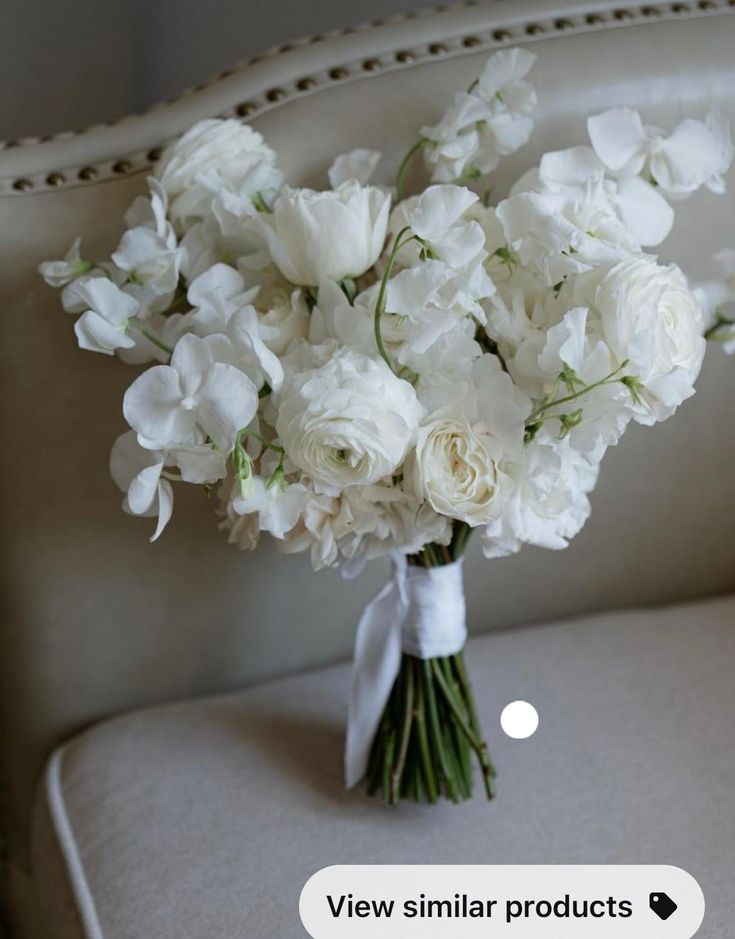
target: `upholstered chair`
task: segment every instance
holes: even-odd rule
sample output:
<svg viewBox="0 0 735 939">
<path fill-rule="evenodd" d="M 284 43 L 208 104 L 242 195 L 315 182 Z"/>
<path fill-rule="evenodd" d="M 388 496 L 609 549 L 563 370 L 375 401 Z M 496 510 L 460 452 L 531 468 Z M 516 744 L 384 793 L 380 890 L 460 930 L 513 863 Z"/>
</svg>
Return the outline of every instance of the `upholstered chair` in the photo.
<svg viewBox="0 0 735 939">
<path fill-rule="evenodd" d="M 467 560 L 471 669 L 499 771 L 497 802 L 389 809 L 341 786 L 341 750 L 349 674 L 348 659 L 360 610 L 386 574 L 379 562 L 349 585 L 334 572 L 313 574 L 305 557 L 284 557 L 268 546 L 248 555 L 228 547 L 207 499 L 195 489 L 178 500 L 175 521 L 160 542 L 148 544 L 146 523 L 125 515 L 107 472 L 109 446 L 123 427 L 119 401 L 132 376 L 129 366 L 79 351 L 58 296 L 36 274 L 39 261 L 62 256 L 76 232 L 93 257 L 109 252 L 121 234 L 123 211 L 143 186 L 164 145 L 200 118 L 230 114 L 253 123 L 278 153 L 290 181 L 320 187 L 332 155 L 363 145 L 383 150 L 382 176 L 389 180 L 420 126 L 436 120 L 456 89 L 466 88 L 491 50 L 520 43 L 538 53 L 539 122 L 530 144 L 505 165 L 494 182 L 500 194 L 545 151 L 582 141 L 588 114 L 625 103 L 665 126 L 717 104 L 735 121 L 735 6 L 727 0 L 633 3 L 617 0 L 504 0 L 444 8 L 289 44 L 241 65 L 147 113 L 46 140 L 25 140 L 0 150 L 0 229 L 2 233 L 2 469 L 3 491 L 2 750 L 5 907 L 16 939 L 289 939 L 304 935 L 297 915 L 299 892 L 311 873 L 325 865 L 354 862 L 670 863 L 686 868 L 702 882 L 709 910 L 702 938 L 732 936 L 732 877 L 735 837 L 735 597 L 735 512 L 733 508 L 735 361 L 711 348 L 697 393 L 672 421 L 650 431 L 632 430 L 605 461 L 590 522 L 567 552 L 533 550 L 488 563 L 474 547 Z M 735 245 L 735 185 L 724 199 L 707 194 L 682 204 L 664 254 L 701 277 L 718 248 Z M 497 720 L 503 706 L 517 697 L 533 701 L 542 718 L 538 733 L 524 744 L 503 737 Z"/>
</svg>

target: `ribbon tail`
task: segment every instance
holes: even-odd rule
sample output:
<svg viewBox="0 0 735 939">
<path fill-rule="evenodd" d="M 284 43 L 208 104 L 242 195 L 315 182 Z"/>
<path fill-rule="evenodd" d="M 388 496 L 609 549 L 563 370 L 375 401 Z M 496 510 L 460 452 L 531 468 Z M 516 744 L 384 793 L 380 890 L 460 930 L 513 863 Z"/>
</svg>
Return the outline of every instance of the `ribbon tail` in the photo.
<svg viewBox="0 0 735 939">
<path fill-rule="evenodd" d="M 402 653 L 401 640 L 402 625 L 406 614 L 406 599 L 397 574 L 393 576 L 367 606 L 358 624 L 355 649 L 351 694 L 350 698 L 345 759 L 345 779 L 348 790 L 356 785 L 366 773 L 371 747 L 392 688 L 399 671 Z"/>
</svg>

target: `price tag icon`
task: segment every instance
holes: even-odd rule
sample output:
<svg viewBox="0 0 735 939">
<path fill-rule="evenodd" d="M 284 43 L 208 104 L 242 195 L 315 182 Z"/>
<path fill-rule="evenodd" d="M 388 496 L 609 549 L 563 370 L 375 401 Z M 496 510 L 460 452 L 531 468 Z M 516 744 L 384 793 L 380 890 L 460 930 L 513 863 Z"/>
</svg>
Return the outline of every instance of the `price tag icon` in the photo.
<svg viewBox="0 0 735 939">
<path fill-rule="evenodd" d="M 676 903 L 665 893 L 660 892 L 650 894 L 649 903 L 651 909 L 661 920 L 666 921 L 678 908 Z"/>
</svg>

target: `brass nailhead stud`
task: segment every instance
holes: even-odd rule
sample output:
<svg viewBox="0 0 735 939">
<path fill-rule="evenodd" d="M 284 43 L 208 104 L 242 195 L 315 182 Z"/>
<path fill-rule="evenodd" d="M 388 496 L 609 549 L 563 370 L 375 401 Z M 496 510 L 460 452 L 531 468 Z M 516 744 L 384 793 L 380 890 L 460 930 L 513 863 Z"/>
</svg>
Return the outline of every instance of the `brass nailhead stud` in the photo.
<svg viewBox="0 0 735 939">
<path fill-rule="evenodd" d="M 604 23 L 605 21 L 604 17 L 599 14 L 589 14 L 586 18 L 587 24 L 592 25 L 598 25 Z"/>
<path fill-rule="evenodd" d="M 279 88 L 273 88 L 266 93 L 266 97 L 269 102 L 276 102 L 281 100 L 286 97 L 286 93 L 283 89 Z"/>
<path fill-rule="evenodd" d="M 676 3 L 672 5 L 672 11 L 676 13 L 685 13 L 689 12 L 689 8 L 686 4 L 682 3 Z"/>
<path fill-rule="evenodd" d="M 345 68 L 340 67 L 336 67 L 331 69 L 328 74 L 332 80 L 341 80 L 347 77 L 349 73 Z"/>
<path fill-rule="evenodd" d="M 470 48 L 475 47 L 481 44 L 481 41 L 479 37 L 472 35 L 464 38 L 462 42 L 464 47 Z"/>
<path fill-rule="evenodd" d="M 163 152 L 161 147 L 155 147 L 148 151 L 147 155 L 147 159 L 151 162 L 157 162 L 161 157 Z"/>
<path fill-rule="evenodd" d="M 631 11 L 624 9 L 619 9 L 614 12 L 615 18 L 620 21 L 633 18 L 633 15 Z"/>
<path fill-rule="evenodd" d="M 529 24 L 526 28 L 526 33 L 529 35 L 537 35 L 545 33 L 544 27 L 539 24 Z"/>
<path fill-rule="evenodd" d="M 112 168 L 114 173 L 119 174 L 124 174 L 128 172 L 133 168 L 130 162 L 126 160 L 120 160 L 115 163 Z"/>
<path fill-rule="evenodd" d="M 649 17 L 660 16 L 660 10 L 654 7 L 647 7 L 649 6 L 643 8 L 641 12 L 645 16 Z"/>
<path fill-rule="evenodd" d="M 93 167 L 89 166 L 86 166 L 79 170 L 78 177 L 81 180 L 87 181 L 97 178 L 98 174 L 97 170 Z"/>
<path fill-rule="evenodd" d="M 716 8 L 716 4 L 710 0 L 701 0 L 698 4 L 699 8 L 703 10 L 713 9 Z"/>
<path fill-rule="evenodd" d="M 430 54 L 435 55 L 443 54 L 447 52 L 446 46 L 440 43 L 434 43 L 429 46 L 429 50 Z"/>
<path fill-rule="evenodd" d="M 415 58 L 411 52 L 405 51 L 398 51 L 395 57 L 398 62 L 405 63 L 413 62 Z"/>
<path fill-rule="evenodd" d="M 242 117 L 247 117 L 254 113 L 257 109 L 255 104 L 251 102 L 244 102 L 237 106 L 236 111 L 237 116 Z"/>
<path fill-rule="evenodd" d="M 565 30 L 572 29 L 575 25 L 568 19 L 557 19 L 554 24 L 557 30 Z"/>
<path fill-rule="evenodd" d="M 374 71 L 378 70 L 383 66 L 379 59 L 372 58 L 367 60 L 363 64 L 363 69 L 367 71 Z"/>
<path fill-rule="evenodd" d="M 50 186 L 57 187 L 62 186 L 66 181 L 64 176 L 57 172 L 49 174 L 46 179 L 46 183 Z"/>
<path fill-rule="evenodd" d="M 317 83 L 314 79 L 306 77 L 308 78 L 303 78 L 297 81 L 296 86 L 299 91 L 307 91 L 315 87 Z"/>
<path fill-rule="evenodd" d="M 498 42 L 506 42 L 512 40 L 512 35 L 509 31 L 505 30 L 496 30 L 493 34 L 493 39 Z"/>
<path fill-rule="evenodd" d="M 32 188 L 32 181 L 25 179 L 17 179 L 13 184 L 13 188 L 18 191 L 25 192 Z"/>
</svg>

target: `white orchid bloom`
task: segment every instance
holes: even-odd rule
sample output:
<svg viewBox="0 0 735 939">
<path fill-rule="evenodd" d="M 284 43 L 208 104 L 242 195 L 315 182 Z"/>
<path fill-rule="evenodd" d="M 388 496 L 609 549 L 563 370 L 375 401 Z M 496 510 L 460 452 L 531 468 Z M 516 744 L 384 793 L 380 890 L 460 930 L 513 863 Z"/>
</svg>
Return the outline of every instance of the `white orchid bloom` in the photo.
<svg viewBox="0 0 735 939">
<path fill-rule="evenodd" d="M 170 482 L 162 477 L 165 464 L 165 454 L 161 451 L 145 449 L 139 445 L 134 431 L 128 431 L 117 439 L 112 449 L 110 457 L 110 473 L 117 486 L 126 494 L 123 503 L 123 509 L 130 514 L 149 517 L 158 516 L 156 528 L 150 539 L 151 543 L 158 539 L 172 517 L 173 509 L 173 490 Z"/>
<path fill-rule="evenodd" d="M 226 453 L 231 450 L 236 434 L 250 423 L 258 410 L 258 394 L 256 386 L 242 371 L 217 359 L 207 341 L 193 335 L 185 335 L 176 345 L 169 365 L 154 366 L 142 374 L 128 389 L 124 397 L 123 412 L 129 424 L 138 433 L 140 442 L 151 449 L 167 449 L 178 445 L 199 444 L 211 439 L 219 449 Z"/>
<path fill-rule="evenodd" d="M 682 121 L 669 136 L 659 128 L 644 125 L 638 112 L 626 107 L 607 111 L 588 119 L 588 131 L 593 148 L 607 168 L 616 175 L 627 176 L 641 174 L 648 175 L 663 192 L 674 197 L 688 195 L 704 184 L 718 192 L 724 187 L 722 177 L 732 163 L 733 149 L 728 123 L 719 111 L 712 111 L 705 122 L 689 119 Z"/>
<path fill-rule="evenodd" d="M 111 355 L 118 349 L 132 349 L 136 344 L 136 338 L 130 334 L 131 321 L 136 317 L 139 311 L 139 306 L 136 300 L 124 292 L 111 281 L 102 277 L 95 277 L 75 286 L 75 296 L 86 310 L 75 323 L 74 329 L 80 348 Z"/>
<path fill-rule="evenodd" d="M 141 446 L 134 431 L 128 431 L 118 438 L 112 448 L 110 459 L 110 472 L 114 481 L 126 495 L 123 505 L 125 511 L 141 516 L 158 516 L 157 528 L 150 540 L 155 541 L 161 534 L 171 517 L 173 508 L 173 493 L 171 482 L 163 476 L 166 467 L 177 468 L 182 481 L 194 484 L 212 483 L 225 477 L 226 471 L 223 455 L 208 446 L 182 447 L 167 451 L 147 449 Z"/>
<path fill-rule="evenodd" d="M 88 272 L 93 268 L 93 264 L 82 259 L 80 254 L 81 238 L 77 237 L 72 243 L 64 259 L 59 261 L 49 261 L 41 263 L 38 270 L 46 283 L 51 287 L 58 288 L 65 286 Z"/>
<path fill-rule="evenodd" d="M 381 158 L 381 152 L 363 148 L 358 148 L 336 157 L 328 170 L 328 176 L 331 187 L 336 190 L 344 183 L 353 180 L 363 186 L 368 184 Z"/>
</svg>

